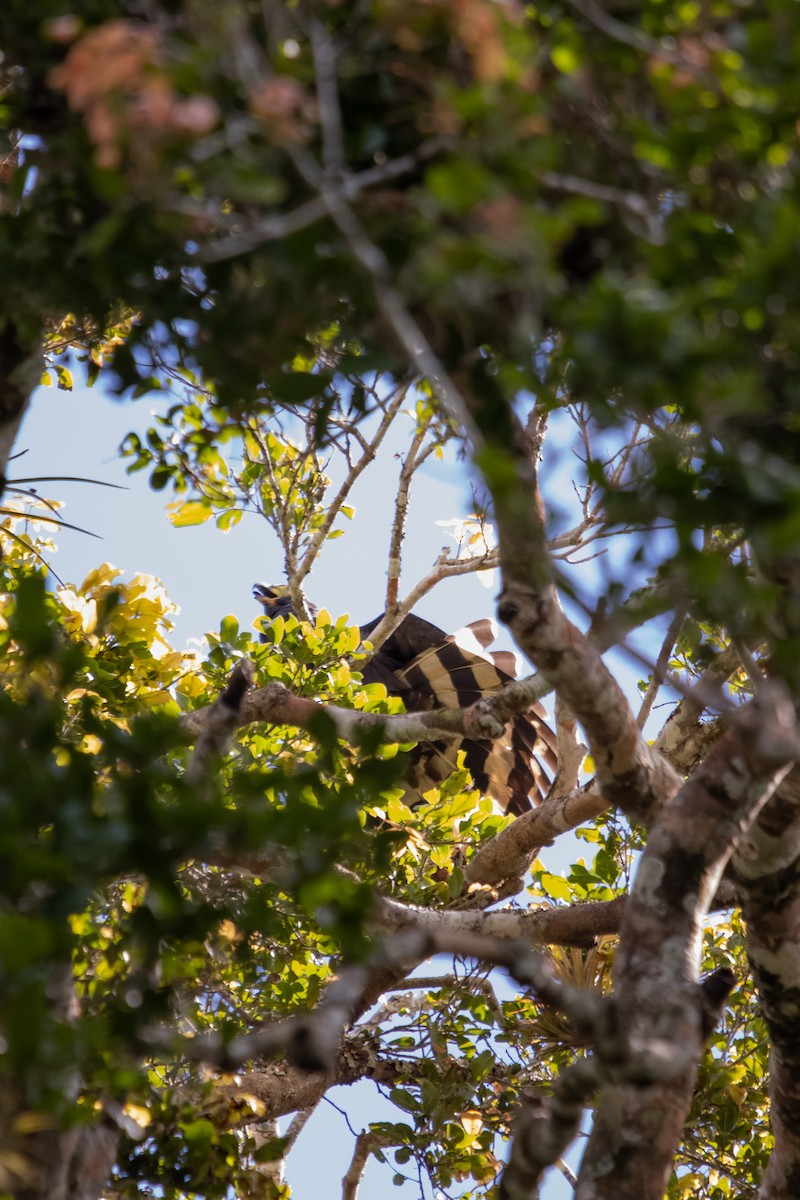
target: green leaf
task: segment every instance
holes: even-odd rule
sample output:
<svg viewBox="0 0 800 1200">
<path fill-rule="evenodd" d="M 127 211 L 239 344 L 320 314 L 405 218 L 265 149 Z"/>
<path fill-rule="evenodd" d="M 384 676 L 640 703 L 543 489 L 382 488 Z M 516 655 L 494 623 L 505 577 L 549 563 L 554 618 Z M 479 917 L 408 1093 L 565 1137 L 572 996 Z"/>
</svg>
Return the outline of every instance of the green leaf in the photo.
<svg viewBox="0 0 800 1200">
<path fill-rule="evenodd" d="M 239 630 L 239 624 L 237 619 L 232 615 L 228 615 L 222 619 L 220 626 L 220 636 L 221 640 L 229 644 L 235 642 L 238 636 Z"/>
<path fill-rule="evenodd" d="M 47 594 L 43 577 L 38 574 L 27 574 L 20 579 L 15 595 L 15 606 L 9 623 L 13 636 L 19 640 L 27 657 L 35 659 L 51 652 L 54 647 L 54 632 L 49 620 L 47 604 Z"/>
<path fill-rule="evenodd" d="M 300 371 L 272 376 L 268 381 L 270 390 L 276 399 L 291 402 L 303 402 L 320 395 L 328 385 L 329 377 L 327 373 L 314 373 Z"/>
<path fill-rule="evenodd" d="M 187 1141 L 196 1148 L 199 1145 L 205 1146 L 210 1144 L 213 1140 L 214 1136 L 214 1127 L 212 1123 L 205 1119 L 198 1119 L 193 1121 L 181 1124 L 180 1128 Z"/>
<path fill-rule="evenodd" d="M 550 54 L 553 65 L 563 74 L 571 75 L 581 67 L 581 59 L 575 47 L 563 43 L 553 47 Z"/>
<path fill-rule="evenodd" d="M 454 868 L 448 878 L 447 882 L 448 892 L 450 896 L 454 898 L 460 896 L 464 889 L 465 881 L 463 871 L 459 868 Z"/>
<path fill-rule="evenodd" d="M 233 508 L 220 513 L 216 518 L 215 522 L 218 528 L 224 532 L 228 532 L 232 527 L 236 525 L 242 520 L 243 514 L 240 509 Z"/>
<path fill-rule="evenodd" d="M 416 1097 L 404 1089 L 396 1088 L 390 1092 L 390 1098 L 391 1102 L 401 1109 L 410 1113 L 418 1112 L 420 1108 L 420 1104 Z"/>
</svg>

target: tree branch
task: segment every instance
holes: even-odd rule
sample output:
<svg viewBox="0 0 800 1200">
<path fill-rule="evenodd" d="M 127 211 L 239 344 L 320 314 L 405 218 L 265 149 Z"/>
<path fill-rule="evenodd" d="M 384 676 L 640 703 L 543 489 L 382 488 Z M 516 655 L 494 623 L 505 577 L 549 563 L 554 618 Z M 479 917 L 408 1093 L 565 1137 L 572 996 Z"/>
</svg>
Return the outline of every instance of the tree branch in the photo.
<svg viewBox="0 0 800 1200">
<path fill-rule="evenodd" d="M 633 1036 L 655 1029 L 685 1065 L 662 1086 L 644 1094 L 640 1087 L 616 1086 L 601 1095 L 594 1128 L 580 1172 L 576 1200 L 605 1200 L 634 1194 L 646 1200 L 662 1197 L 690 1100 L 704 1029 L 704 996 L 696 981 L 702 925 L 731 854 L 747 835 L 748 828 L 788 772 L 796 750 L 794 711 L 781 685 L 769 684 L 739 715 L 736 727 L 727 732 L 653 824 L 626 909 L 615 964 L 615 984 L 621 1018 Z"/>
<path fill-rule="evenodd" d="M 682 608 L 677 611 L 669 625 L 656 661 L 655 666 L 641 705 L 637 718 L 638 728 L 643 729 L 647 721 L 659 690 L 666 676 L 671 654 L 685 620 L 685 610 Z"/>
<path fill-rule="evenodd" d="M 398 385 L 384 412 L 376 432 L 363 449 L 361 457 L 349 470 L 336 495 L 326 506 L 325 515 L 319 527 L 314 531 L 304 555 L 294 569 L 294 582 L 300 587 L 311 570 L 322 545 L 359 477 L 373 461 L 406 397 L 411 382 L 406 381 Z"/>
<path fill-rule="evenodd" d="M 297 696 L 281 684 L 273 683 L 242 696 L 236 710 L 220 697 L 214 705 L 184 714 L 180 719 L 181 727 L 189 737 L 204 737 L 209 720 L 216 724 L 219 712 L 226 733 L 257 721 L 296 726 L 313 731 L 313 725 L 323 713 L 333 722 L 338 736 L 348 742 L 356 742 L 365 731 L 381 730 L 384 741 L 391 744 L 460 737 L 495 738 L 500 736 L 510 716 L 529 710 L 537 689 L 533 680 L 529 690 L 518 684 L 486 697 L 468 708 L 435 710 L 423 712 L 389 714 L 369 713 Z M 209 743 L 216 745 L 214 732 Z M 513 688 L 511 699 L 506 693 Z"/>
<path fill-rule="evenodd" d="M 352 1159 L 342 1180 L 342 1200 L 357 1200 L 358 1191 L 364 1174 L 369 1157 L 374 1149 L 390 1144 L 387 1139 L 369 1131 L 363 1131 L 357 1135 Z"/>
<path fill-rule="evenodd" d="M 11 319 L 7 317 L 5 326 L 0 329 L 0 497 L 4 491 L 8 465 L 16 438 L 28 407 L 33 390 L 40 383 L 44 362 L 41 346 L 32 349 L 21 342 L 17 329 Z"/>
<path fill-rule="evenodd" d="M 521 888 L 522 877 L 529 868 L 531 860 L 542 847 L 551 845 L 559 835 L 592 820 L 607 810 L 608 805 L 595 783 L 591 782 L 562 797 L 548 797 L 541 806 L 523 814 L 479 849 L 466 865 L 464 872 L 467 888 L 478 887 L 493 888 L 508 880 L 518 880 Z"/>
<path fill-rule="evenodd" d="M 391 529 L 387 573 L 386 613 L 393 615 L 398 603 L 398 592 L 401 569 L 401 552 L 405 531 L 411 481 L 419 463 L 419 453 L 430 424 L 430 417 L 416 428 L 409 448 L 402 462 Z"/>
<path fill-rule="evenodd" d="M 251 660 L 243 659 L 235 667 L 226 687 L 211 706 L 204 711 L 205 715 L 194 750 L 186 770 L 186 781 L 196 786 L 206 783 L 211 763 L 226 750 L 236 730 L 240 726 L 243 703 L 254 676 L 254 668 Z"/>
<path fill-rule="evenodd" d="M 596 764 L 598 784 L 607 802 L 619 807 L 632 819 L 643 820 L 677 791 L 681 780 L 663 758 L 651 749 L 643 738 L 623 692 L 602 659 L 599 650 L 562 614 L 555 589 L 545 535 L 544 513 L 535 465 L 528 454 L 525 435 L 510 405 L 505 405 L 502 423 L 494 407 L 469 394 L 469 402 L 492 450 L 501 455 L 506 468 L 496 480 L 491 473 L 486 477 L 494 497 L 503 575 L 503 588 L 497 614 L 510 627 L 518 645 L 554 686 L 584 729 Z"/>
<path fill-rule="evenodd" d="M 201 263 L 219 262 L 248 253 L 266 242 L 281 240 L 324 219 L 329 213 L 323 197 L 316 196 L 284 215 L 258 218 L 239 232 L 242 221 L 241 213 L 226 219 L 218 213 L 206 214 L 196 205 L 180 205 L 172 202 L 172 210 L 202 219 L 212 220 L 217 224 L 228 224 L 238 230 L 223 238 L 203 243 L 194 254 L 195 260 Z M 357 173 L 347 173 L 338 185 L 345 199 L 351 202 L 371 188 L 378 187 L 417 171 L 421 164 L 435 157 L 452 146 L 452 138 L 443 135 L 430 138 L 415 151 Z"/>
<path fill-rule="evenodd" d="M 587 948 L 593 945 L 597 937 L 618 932 L 626 899 L 621 896 L 611 901 L 581 903 L 559 908 L 508 909 L 486 912 L 427 909 L 401 903 L 378 895 L 371 923 L 376 932 L 394 935 L 410 931 L 444 937 L 461 933 L 471 933 L 501 941 L 518 940 L 529 945 L 559 944 Z"/>
<path fill-rule="evenodd" d="M 760 1200 L 788 1200 L 795 1192 L 800 1173 L 800 1049 L 797 1033 L 797 1007 L 800 994 L 800 962 L 797 955 L 800 942 L 800 767 L 794 766 L 760 814 L 735 853 L 732 867 L 747 929 L 748 956 L 770 1038 L 770 1121 L 775 1142 L 759 1193 Z"/>
</svg>

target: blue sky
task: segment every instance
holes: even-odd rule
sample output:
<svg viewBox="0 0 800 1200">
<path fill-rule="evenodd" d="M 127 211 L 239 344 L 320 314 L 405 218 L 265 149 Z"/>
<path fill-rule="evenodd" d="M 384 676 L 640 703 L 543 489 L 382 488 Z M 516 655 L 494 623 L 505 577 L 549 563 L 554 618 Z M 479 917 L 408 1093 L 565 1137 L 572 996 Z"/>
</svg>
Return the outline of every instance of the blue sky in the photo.
<svg viewBox="0 0 800 1200">
<path fill-rule="evenodd" d="M 169 523 L 163 506 L 172 498 L 170 491 L 154 492 L 148 487 L 146 471 L 129 476 L 115 450 L 130 429 L 142 433 L 150 423 L 157 396 L 124 403 L 109 399 L 99 390 L 77 386 L 72 394 L 40 387 L 15 447 L 27 452 L 11 465 L 11 477 L 72 474 L 99 479 L 130 489 L 122 492 L 75 483 L 39 484 L 41 495 L 65 501 L 62 517 L 101 536 L 102 542 L 67 530 L 58 532 L 58 551 L 51 564 L 65 582 L 78 583 L 99 561 L 111 561 L 128 575 L 138 571 L 159 577 L 181 610 L 176 623 L 176 644 L 218 628 L 221 617 L 233 612 L 244 626 L 258 615 L 250 592 L 253 581 L 277 582 L 283 578 L 283 562 L 275 536 L 261 517 L 247 513 L 241 523 L 223 535 L 212 523 L 178 530 Z M 355 519 L 345 523 L 346 535 L 328 543 L 306 587 L 311 600 L 337 614 L 349 611 L 354 621 L 362 624 L 382 611 L 385 582 L 388 524 L 399 468 L 391 447 L 383 460 L 361 478 L 354 493 Z M 469 482 L 464 464 L 450 462 L 424 468 L 413 484 L 411 530 L 404 546 L 410 584 L 431 568 L 442 547 L 451 540 L 435 520 L 462 515 L 470 504 Z M 443 583 L 420 607 L 421 614 L 450 629 L 492 611 L 494 595 L 469 576 Z"/>
</svg>

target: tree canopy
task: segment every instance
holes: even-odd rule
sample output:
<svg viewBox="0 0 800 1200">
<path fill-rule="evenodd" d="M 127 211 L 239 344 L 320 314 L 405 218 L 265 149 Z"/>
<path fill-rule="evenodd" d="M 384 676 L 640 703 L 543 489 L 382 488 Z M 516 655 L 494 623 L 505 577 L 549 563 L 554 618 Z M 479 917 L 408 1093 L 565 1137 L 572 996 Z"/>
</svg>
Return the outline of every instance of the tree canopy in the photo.
<svg viewBox="0 0 800 1200">
<path fill-rule="evenodd" d="M 370 1155 L 418 1194 L 533 1197 L 593 1113 L 574 1193 L 577 1199 L 752 1196 L 780 1200 L 800 1195 L 798 992 L 800 985 L 800 741 L 800 563 L 798 175 L 800 12 L 789 0 L 664 4 L 657 0 L 403 0 L 226 0 L 6 0 L 0 11 L 0 466 L 3 482 L 0 737 L 0 1193 L 23 1199 L 286 1197 L 283 1162 L 331 1086 L 360 1083 L 389 1098 L 392 1116 L 357 1130 L 341 1196 L 354 1200 Z M 224 616 L 202 651 L 188 656 L 170 645 L 170 602 L 156 581 L 101 565 L 80 584 L 47 574 L 59 483 L 27 479 L 13 445 L 33 391 L 43 377 L 68 393 L 76 371 L 125 397 L 159 390 L 171 403 L 149 430 L 132 430 L 120 452 L 166 496 L 176 526 L 214 520 L 222 532 L 255 511 L 275 532 L 297 615 L 252 629 Z M 409 714 L 360 670 L 401 621 L 443 579 L 481 569 L 501 572 L 497 615 L 531 666 L 525 677 L 471 708 Z M 496 730 L 546 696 L 557 719 L 560 771 L 545 802 L 515 820 L 496 811 L 461 767 L 411 808 L 402 786 L 414 742 Z M 384 619 L 365 643 L 346 617 L 307 605 L 308 575 L 352 517 L 352 488 L 399 436 Z M 458 546 L 416 580 L 403 565 L 415 473 L 455 453 L 475 480 L 475 510 L 456 523 Z M 639 694 L 623 687 L 603 656 L 639 628 Z M 586 851 L 564 870 L 547 861 L 551 843 L 574 830 Z"/>
</svg>

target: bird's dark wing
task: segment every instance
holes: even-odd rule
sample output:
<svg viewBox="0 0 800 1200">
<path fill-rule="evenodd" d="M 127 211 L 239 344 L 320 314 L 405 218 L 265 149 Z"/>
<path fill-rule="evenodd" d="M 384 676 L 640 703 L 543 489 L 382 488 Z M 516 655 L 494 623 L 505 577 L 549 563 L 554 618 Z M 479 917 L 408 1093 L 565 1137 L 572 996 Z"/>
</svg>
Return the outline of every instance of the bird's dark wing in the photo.
<svg viewBox="0 0 800 1200">
<path fill-rule="evenodd" d="M 422 654 L 440 649 L 448 643 L 448 634 L 429 622 L 410 613 L 400 624 L 374 655 L 361 669 L 365 683 L 379 682 L 385 685 L 389 694 L 401 697 L 408 711 L 426 711 L 434 707 L 443 707 L 431 693 L 428 683 L 423 680 L 421 688 L 416 688 L 404 676 L 405 669 Z M 367 642 L 371 633 L 383 619 L 383 614 L 360 628 L 361 639 Z M 447 707 L 458 707 L 457 703 Z"/>
<path fill-rule="evenodd" d="M 430 623 L 411 614 L 402 623 L 362 670 L 365 682 L 383 682 L 390 694 L 401 696 L 408 711 L 424 711 L 439 708 L 468 707 L 487 695 L 494 693 L 513 680 L 514 655 L 507 652 L 490 655 L 481 651 L 492 642 L 491 621 L 480 621 L 467 628 L 476 646 L 475 652 L 460 645 L 458 635 L 450 636 Z M 479 791 L 491 797 L 502 811 L 518 814 L 541 802 L 549 790 L 557 765 L 555 736 L 547 724 L 545 710 L 538 704 L 509 721 L 501 738 L 427 743 L 417 748 L 408 785 L 420 794 L 442 782 L 456 768 L 458 751 L 464 751 L 466 764 Z M 367 639 L 381 617 L 361 628 L 362 638 Z"/>
</svg>

